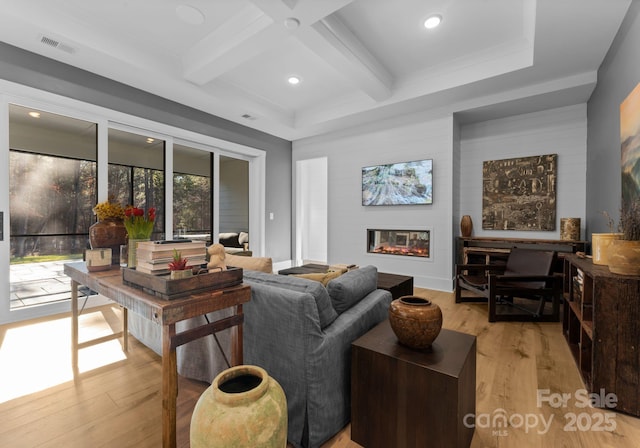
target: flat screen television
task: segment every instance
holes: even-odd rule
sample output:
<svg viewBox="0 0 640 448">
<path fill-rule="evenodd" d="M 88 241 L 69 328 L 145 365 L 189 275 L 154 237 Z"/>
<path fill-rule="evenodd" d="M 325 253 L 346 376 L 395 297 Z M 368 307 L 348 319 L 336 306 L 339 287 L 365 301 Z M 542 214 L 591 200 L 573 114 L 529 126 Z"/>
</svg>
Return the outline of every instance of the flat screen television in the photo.
<svg viewBox="0 0 640 448">
<path fill-rule="evenodd" d="M 409 205 L 432 204 L 433 199 L 432 190 L 432 159 L 362 167 L 362 205 L 366 206 L 385 205 Z"/>
</svg>

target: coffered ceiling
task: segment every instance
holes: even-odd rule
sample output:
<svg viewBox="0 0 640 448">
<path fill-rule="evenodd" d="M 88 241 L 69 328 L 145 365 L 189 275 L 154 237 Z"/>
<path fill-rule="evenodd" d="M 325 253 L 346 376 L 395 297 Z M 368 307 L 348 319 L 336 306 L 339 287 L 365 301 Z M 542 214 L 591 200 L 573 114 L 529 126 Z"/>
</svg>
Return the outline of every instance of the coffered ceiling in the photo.
<svg viewBox="0 0 640 448">
<path fill-rule="evenodd" d="M 256 129 L 293 140 L 405 113 L 461 113 L 461 120 L 477 120 L 588 101 L 597 80 L 597 70 L 613 40 L 631 0 L 109 0 L 0 0 L 0 40 L 5 42 Z M 422 24 L 432 13 L 443 17 L 439 27 L 427 30 Z M 296 86 L 286 82 L 291 75 L 300 78 Z"/>
</svg>

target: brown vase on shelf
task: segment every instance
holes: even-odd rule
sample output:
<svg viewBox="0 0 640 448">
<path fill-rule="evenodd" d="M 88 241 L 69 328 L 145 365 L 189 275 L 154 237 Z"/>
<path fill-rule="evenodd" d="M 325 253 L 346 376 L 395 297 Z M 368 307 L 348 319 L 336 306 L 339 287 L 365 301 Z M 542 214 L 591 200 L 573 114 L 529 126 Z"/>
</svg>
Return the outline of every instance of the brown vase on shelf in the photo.
<svg viewBox="0 0 640 448">
<path fill-rule="evenodd" d="M 427 299 L 415 296 L 403 296 L 391 302 L 389 310 L 389 321 L 392 329 L 401 343 L 411 348 L 420 349 L 425 349 L 430 347 L 440 332 L 442 327 L 442 313 L 440 307 L 436 304 Z"/>
<path fill-rule="evenodd" d="M 612 241 L 621 239 L 623 235 L 622 233 L 592 233 L 592 247 L 593 263 L 599 265 L 608 265 L 608 249 L 612 242 Z"/>
<path fill-rule="evenodd" d="M 91 249 L 108 248 L 112 249 L 112 264 L 119 264 L 120 245 L 126 244 L 127 238 L 127 232 L 122 219 L 106 219 L 97 222 L 89 227 L 89 240 Z"/>
<path fill-rule="evenodd" d="M 608 266 L 610 271 L 615 274 L 640 276 L 640 241 L 635 241 L 616 239 L 610 242 L 607 250 Z"/>
<path fill-rule="evenodd" d="M 472 219 L 471 219 L 470 215 L 464 215 L 461 220 L 460 225 L 461 235 L 466 238 L 470 237 L 472 233 L 473 227 Z"/>
</svg>

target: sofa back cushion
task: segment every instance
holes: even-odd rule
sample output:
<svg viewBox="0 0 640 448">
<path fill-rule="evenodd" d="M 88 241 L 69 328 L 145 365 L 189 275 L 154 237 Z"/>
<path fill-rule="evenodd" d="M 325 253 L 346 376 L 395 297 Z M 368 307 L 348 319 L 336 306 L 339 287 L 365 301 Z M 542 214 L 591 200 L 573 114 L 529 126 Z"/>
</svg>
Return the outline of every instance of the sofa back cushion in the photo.
<svg viewBox="0 0 640 448">
<path fill-rule="evenodd" d="M 348 272 L 333 280 L 328 283 L 327 288 L 333 307 L 338 314 L 340 314 L 351 307 L 377 288 L 377 267 L 369 265 Z"/>
<path fill-rule="evenodd" d="M 309 293 L 314 297 L 318 311 L 320 327 L 324 328 L 335 320 L 338 315 L 333 307 L 326 288 L 319 282 L 291 276 L 279 275 L 253 271 L 243 271 L 244 280 L 249 284 L 256 282 L 295 291 L 303 293 Z"/>
</svg>

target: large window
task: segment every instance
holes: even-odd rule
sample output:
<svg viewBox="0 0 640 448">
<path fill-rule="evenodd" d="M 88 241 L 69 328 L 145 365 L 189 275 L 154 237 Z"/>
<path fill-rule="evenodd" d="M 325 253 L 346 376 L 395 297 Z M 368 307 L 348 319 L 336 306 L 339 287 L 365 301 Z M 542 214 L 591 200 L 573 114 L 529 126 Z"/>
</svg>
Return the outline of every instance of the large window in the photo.
<svg viewBox="0 0 640 448">
<path fill-rule="evenodd" d="M 0 139 L 0 148 L 5 185 L 0 196 L 0 216 L 5 232 L 0 241 L 0 262 L 9 268 L 0 281 L 0 287 L 8 292 L 0 303 L 0 323 L 67 311 L 70 294 L 69 278 L 63 272 L 65 263 L 80 259 L 88 245 L 89 228 L 96 220 L 93 210 L 96 203 L 111 196 L 124 205 L 156 209 L 156 224 L 152 238 L 160 239 L 186 235 L 210 242 L 217 239 L 216 232 L 256 230 L 251 237 L 252 249 L 256 254 L 264 253 L 264 191 L 265 155 L 263 151 L 117 112 L 18 86 L 4 85 L 4 92 L 10 100 L 2 104 L 8 112 L 8 144 Z M 88 288 L 81 288 L 80 294 L 86 294 L 86 307 L 107 303 L 99 296 L 93 296 Z"/>
<path fill-rule="evenodd" d="M 40 154 L 34 154 L 11 150 L 10 155 L 10 205 L 11 263 L 17 263 L 39 259 L 53 259 L 59 256 L 80 257 L 86 246 L 88 228 L 92 223 L 92 208 L 95 202 L 96 186 L 95 177 L 96 165 L 93 161 L 77 160 Z"/>
<path fill-rule="evenodd" d="M 156 208 L 156 219 L 151 239 L 164 239 L 165 207 L 165 197 L 164 193 L 165 185 L 164 163 L 165 141 L 158 139 L 116 129 L 109 129 L 109 138 L 108 142 L 109 152 L 109 196 L 123 205 L 132 205 L 147 211 L 151 208 Z"/>
<path fill-rule="evenodd" d="M 201 150 L 183 145 L 174 144 L 173 208 L 173 226 L 175 237 L 188 237 L 192 239 L 201 239 L 212 243 L 212 200 L 213 196 L 212 185 L 213 154 L 207 151 Z"/>
</svg>

